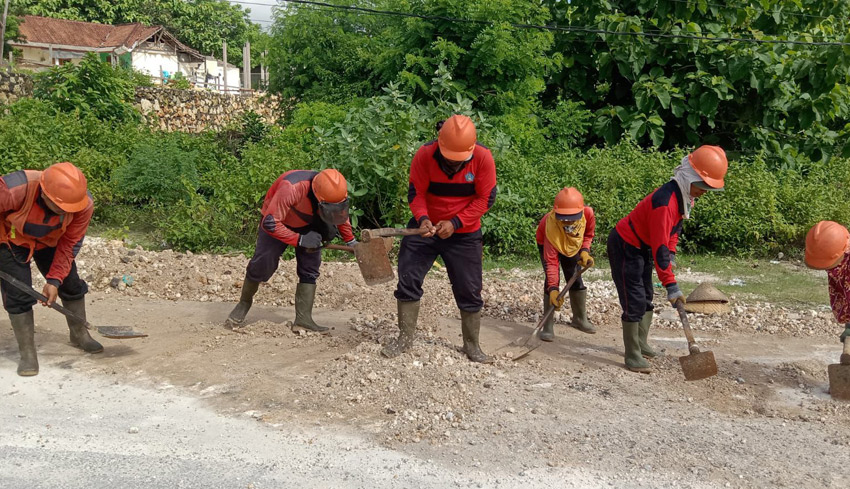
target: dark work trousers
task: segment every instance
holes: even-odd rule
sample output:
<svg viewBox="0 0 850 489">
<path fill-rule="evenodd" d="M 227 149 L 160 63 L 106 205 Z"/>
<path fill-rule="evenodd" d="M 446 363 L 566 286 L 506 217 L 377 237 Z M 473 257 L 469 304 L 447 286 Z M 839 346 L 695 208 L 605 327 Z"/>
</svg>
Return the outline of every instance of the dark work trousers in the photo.
<svg viewBox="0 0 850 489">
<path fill-rule="evenodd" d="M 8 273 L 29 286 L 33 285 L 32 280 L 30 263 L 26 262 L 29 254 L 29 248 L 13 245 L 0 244 L 0 269 Z M 2 280 L 0 286 L 4 308 L 10 314 L 21 314 L 31 310 L 37 300 Z M 69 301 L 83 299 L 88 290 L 86 282 L 79 278 L 75 262 L 72 262 L 70 272 L 58 288 L 58 294 L 61 299 Z M 48 274 L 55 254 L 56 248 L 45 248 L 34 251 L 32 259 L 44 277 Z"/>
<path fill-rule="evenodd" d="M 254 255 L 247 265 L 246 278 L 256 282 L 265 282 L 269 280 L 278 268 L 280 259 L 283 253 L 289 245 L 269 235 L 259 228 L 257 241 Z M 296 264 L 296 272 L 300 283 L 315 284 L 320 274 L 319 270 L 322 260 L 321 251 L 309 251 L 305 248 L 298 246 L 295 248 Z"/>
<path fill-rule="evenodd" d="M 559 257 L 560 269 L 564 272 L 565 281 L 569 281 L 576 269 L 580 253 L 570 257 L 559 253 Z M 545 261 L 543 253 L 544 247 L 538 244 L 538 250 L 544 273 L 544 293 L 548 294 L 546 277 L 548 272 L 548 263 Z M 581 276 L 580 275 L 570 288 L 569 290 L 583 290 L 587 287 L 585 287 Z"/>
<path fill-rule="evenodd" d="M 623 313 L 621 319 L 626 322 L 639 322 L 647 311 L 653 311 L 653 294 L 652 275 L 653 263 L 651 249 L 647 248 L 637 248 L 624 241 L 615 228 L 610 234 L 607 243 L 607 249 L 611 270 L 612 278 L 615 283 Z"/>
<path fill-rule="evenodd" d="M 417 235 L 404 237 L 401 243 L 398 260 L 398 269 L 399 281 L 394 295 L 400 302 L 419 301 L 423 294 L 422 286 L 425 277 L 438 256 L 443 258 L 452 287 L 452 291 L 459 309 L 466 312 L 478 312 L 484 305 L 481 297 L 482 283 L 482 268 L 483 246 L 482 232 L 480 230 L 470 233 L 455 233 L 446 240 L 436 237 L 424 238 Z"/>
</svg>

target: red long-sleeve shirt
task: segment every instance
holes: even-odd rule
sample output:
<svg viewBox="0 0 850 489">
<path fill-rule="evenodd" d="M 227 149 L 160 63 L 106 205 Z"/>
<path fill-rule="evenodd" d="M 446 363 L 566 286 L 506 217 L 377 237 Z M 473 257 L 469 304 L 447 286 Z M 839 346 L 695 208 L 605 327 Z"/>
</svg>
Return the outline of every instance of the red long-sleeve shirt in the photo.
<svg viewBox="0 0 850 489">
<path fill-rule="evenodd" d="M 560 274 L 559 269 L 559 252 L 546 237 L 546 222 L 548 215 L 547 213 L 539 222 L 536 233 L 536 238 L 537 244 L 543 246 L 543 259 L 545 263 L 544 268 L 546 276 L 546 292 L 559 289 Z M 586 222 L 580 250 L 589 251 L 595 234 L 595 215 L 593 209 L 588 206 L 584 206 L 584 214 Z"/>
<path fill-rule="evenodd" d="M 636 206 L 632 212 L 618 222 L 616 230 L 625 242 L 637 248 L 647 247 L 651 249 L 657 274 L 664 286 L 676 283 L 676 279 L 671 267 L 671 253 L 675 253 L 682 226 L 684 211 L 682 195 L 677 183 L 671 180 L 646 197 Z"/>
<path fill-rule="evenodd" d="M 297 230 L 304 230 L 312 225 L 317 217 L 318 202 L 312 190 L 312 180 L 319 172 L 306 170 L 291 170 L 283 174 L 275 181 L 266 194 L 262 208 L 263 218 L 261 224 L 263 230 L 272 237 L 292 246 L 297 246 L 300 234 Z M 347 242 L 355 239 L 349 220 L 337 227 L 343 240 Z"/>
<path fill-rule="evenodd" d="M 495 164 L 490 150 L 481 144 L 475 144 L 472 159 L 463 165 L 458 172 L 450 176 L 441 168 L 436 158 L 438 147 L 434 142 L 430 142 L 419 148 L 412 161 L 409 180 L 408 203 L 417 223 L 427 218 L 434 224 L 444 220 L 450 220 L 458 233 L 470 233 L 479 230 L 481 226 L 480 219 L 493 205 L 497 194 Z"/>
</svg>

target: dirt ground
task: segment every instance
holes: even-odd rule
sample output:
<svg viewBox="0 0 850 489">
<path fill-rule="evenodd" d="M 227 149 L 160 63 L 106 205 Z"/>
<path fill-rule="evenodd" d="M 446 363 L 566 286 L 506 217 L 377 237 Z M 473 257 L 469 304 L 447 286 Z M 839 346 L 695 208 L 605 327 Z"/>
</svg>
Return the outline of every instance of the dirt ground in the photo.
<svg viewBox="0 0 850 489">
<path fill-rule="evenodd" d="M 536 474 L 576 468 L 605 474 L 620 487 L 847 487 L 845 476 L 850 453 L 850 403 L 833 401 L 827 393 L 826 365 L 838 361 L 838 328 L 827 308 L 803 309 L 734 301 L 732 314 L 721 316 L 691 315 L 699 343 L 717 355 L 720 375 L 703 381 L 685 383 L 676 357 L 688 352 L 672 309 L 659 307 L 650 340 L 664 352 L 651 375 L 634 374 L 623 370 L 619 306 L 606 270 L 586 273 L 590 315 L 600 332 L 589 336 L 565 326 L 567 311 L 556 326 L 557 339 L 516 363 L 501 355 L 494 365 L 473 365 L 459 352 L 460 324 L 445 271 L 435 267 L 426 281 L 418 337 L 414 350 L 390 361 L 379 354 L 381 346 L 396 334 L 394 284 L 366 288 L 353 262 L 324 263 L 314 318 L 333 328 L 330 336 L 293 333 L 288 326 L 294 315 L 295 261 L 283 262 L 271 282 L 262 286 L 244 327 L 232 332 L 222 324 L 238 297 L 247 258 L 146 251 L 95 238 L 88 239 L 77 262 L 82 276 L 90 283 L 89 318 L 98 325 L 131 325 L 150 334 L 149 338 L 123 341 L 103 340 L 106 350 L 102 355 L 82 355 L 67 344 L 67 332 L 58 321 L 36 326 L 40 358 L 138 386 L 170 386 L 200 398 L 224 414 L 251 417 L 272 426 L 323 426 L 356 433 L 417 457 L 477 473 L 505 469 L 533 480 Z M 482 347 L 487 353 L 531 331 L 541 311 L 540 272 L 496 270 L 485 273 Z M 4 321 L 0 337 L 4 356 L 15 356 L 9 323 Z"/>
</svg>

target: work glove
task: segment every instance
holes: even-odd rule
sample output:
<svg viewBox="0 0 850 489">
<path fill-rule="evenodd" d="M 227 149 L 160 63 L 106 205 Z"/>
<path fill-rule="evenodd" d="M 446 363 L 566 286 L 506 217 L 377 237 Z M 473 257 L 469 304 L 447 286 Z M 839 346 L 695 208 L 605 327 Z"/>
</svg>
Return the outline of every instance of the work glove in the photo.
<svg viewBox="0 0 850 489">
<path fill-rule="evenodd" d="M 352 247 L 356 246 L 359 242 L 355 239 L 353 239 L 345 243 L 348 246 Z"/>
<path fill-rule="evenodd" d="M 595 263 L 593 258 L 591 256 L 588 251 L 582 250 L 579 255 L 578 264 L 584 268 L 588 268 L 593 267 Z"/>
<path fill-rule="evenodd" d="M 321 248 L 322 244 L 322 235 L 315 231 L 309 231 L 308 233 L 300 235 L 298 243 L 298 246 L 308 249 L 316 249 Z"/>
<path fill-rule="evenodd" d="M 676 253 L 670 253 L 670 267 L 672 271 L 674 271 L 678 269 L 678 265 L 676 259 Z"/>
<path fill-rule="evenodd" d="M 676 303 L 680 301 L 683 305 L 686 301 L 684 295 L 676 283 L 666 285 L 667 295 L 667 299 L 673 307 L 676 307 Z"/>
<path fill-rule="evenodd" d="M 840 335 L 840 339 L 842 343 L 849 337 L 850 337 L 850 323 L 846 323 L 848 324 L 845 324 L 845 328 L 844 332 Z"/>
<path fill-rule="evenodd" d="M 565 301 L 564 297 L 559 297 L 559 290 L 556 289 L 549 292 L 550 305 L 554 306 L 556 311 L 560 311 Z"/>
</svg>

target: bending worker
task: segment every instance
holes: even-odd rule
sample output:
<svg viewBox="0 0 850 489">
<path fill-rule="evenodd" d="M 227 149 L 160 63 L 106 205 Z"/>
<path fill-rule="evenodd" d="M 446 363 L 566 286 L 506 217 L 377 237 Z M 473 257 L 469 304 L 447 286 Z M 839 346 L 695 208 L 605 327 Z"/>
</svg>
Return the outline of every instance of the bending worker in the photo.
<svg viewBox="0 0 850 489">
<path fill-rule="evenodd" d="M 242 324 L 252 304 L 260 283 L 268 281 L 277 269 L 282 254 L 289 245 L 295 247 L 297 281 L 295 297 L 296 316 L 293 326 L 316 332 L 325 333 L 329 329 L 315 323 L 312 317 L 317 281 L 322 258 L 320 252 L 323 242 L 330 241 L 339 234 L 346 243 L 353 246 L 356 242 L 348 217 L 347 182 L 341 173 L 334 169 L 327 169 L 320 172 L 305 170 L 291 170 L 281 175 L 268 190 L 262 208 L 262 220 L 259 228 L 255 252 L 248 264 L 240 300 L 225 322 L 230 328 Z"/>
<path fill-rule="evenodd" d="M 63 306 L 82 317 L 86 318 L 85 297 L 89 286 L 78 276 L 75 258 L 81 247 L 93 212 L 93 201 L 87 190 L 87 181 L 82 172 L 70 162 L 56 163 L 43 171 L 24 170 L 4 175 L 0 181 L 0 268 L 28 286 L 32 284 L 30 260 L 35 261 L 37 267 L 47 281 L 41 293 L 48 299 L 43 305 L 50 305 L 61 297 Z M 22 376 L 38 375 L 39 368 L 34 340 L 34 320 L 32 308 L 37 300 L 2 280 L 0 284 L 4 307 L 8 313 L 19 348 L 20 358 L 17 373 Z M 71 344 L 89 353 L 103 352 L 103 346 L 91 337 L 84 323 L 67 317 Z"/>
<path fill-rule="evenodd" d="M 708 191 L 723 190 L 728 164 L 725 153 L 719 146 L 703 145 L 685 157 L 674 171 L 674 177 L 642 200 L 629 215 L 620 220 L 609 236 L 607 246 L 613 280 L 616 286 L 623 313 L 621 317 L 622 322 L 626 368 L 633 372 L 650 373 L 650 364 L 646 361 L 658 355 L 646 342 L 653 316 L 653 299 L 652 267 L 654 262 L 657 275 L 667 291 L 667 298 L 671 305 L 685 301 L 674 274 L 676 248 L 684 219 L 689 219 L 696 199 Z"/>
<path fill-rule="evenodd" d="M 398 338 L 381 351 L 386 357 L 394 357 L 408 350 L 413 342 L 420 306 L 424 278 L 438 256 L 443 258 L 452 287 L 453 294 L 461 315 L 464 352 L 471 361 L 485 363 L 494 360 L 481 351 L 479 344 L 480 319 L 483 302 L 481 297 L 483 245 L 480 219 L 494 203 L 497 191 L 495 164 L 490 150 L 477 143 L 476 129 L 471 119 L 462 115 L 453 115 L 440 127 L 437 141 L 428 143 L 419 148 L 412 161 L 409 180 L 408 202 L 413 216 L 407 227 L 418 227 L 424 234 L 404 237 L 401 243 L 398 261 L 399 280 L 395 294 L 398 304 L 398 319 L 400 332 Z"/>
<path fill-rule="evenodd" d="M 805 262 L 811 268 L 827 271 L 830 303 L 836 321 L 844 324 L 844 329 L 840 336 L 841 342 L 846 343 L 850 334 L 850 233 L 847 228 L 833 221 L 821 221 L 811 228 L 806 237 Z M 843 353 L 840 358 L 840 363 L 844 365 L 850 365 L 850 354 Z M 846 345 L 843 351 L 847 351 Z"/>
<path fill-rule="evenodd" d="M 561 309 L 565 299 L 559 297 L 560 267 L 564 272 L 565 278 L 569 279 L 577 264 L 585 268 L 592 267 L 595 263 L 590 254 L 590 248 L 595 232 L 595 218 L 593 208 L 585 206 L 582 194 L 576 188 L 570 187 L 561 190 L 555 198 L 553 209 L 540 220 L 537 228 L 536 239 L 545 276 L 544 286 L 543 311 L 544 315 L 553 307 L 557 310 Z M 568 290 L 572 315 L 571 326 L 585 333 L 596 334 L 596 329 L 587 317 L 586 301 L 587 291 L 580 276 Z M 554 341 L 554 315 L 551 315 L 538 334 L 541 340 L 549 342 Z"/>
</svg>

